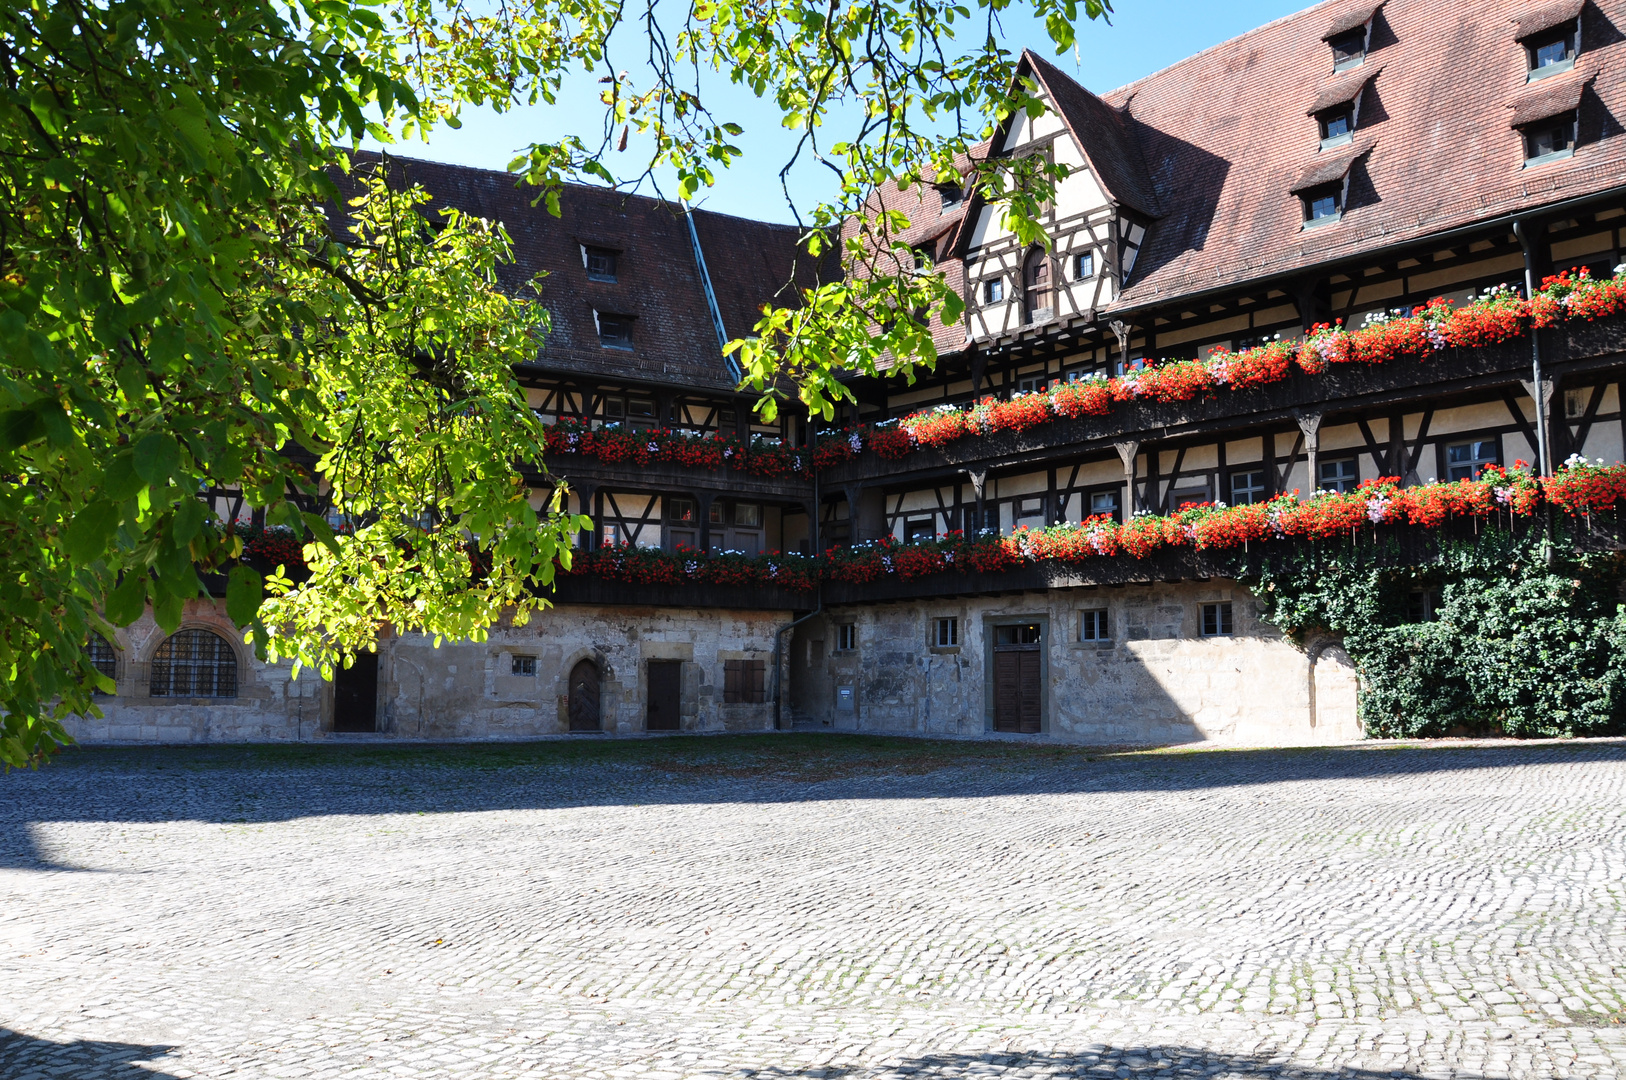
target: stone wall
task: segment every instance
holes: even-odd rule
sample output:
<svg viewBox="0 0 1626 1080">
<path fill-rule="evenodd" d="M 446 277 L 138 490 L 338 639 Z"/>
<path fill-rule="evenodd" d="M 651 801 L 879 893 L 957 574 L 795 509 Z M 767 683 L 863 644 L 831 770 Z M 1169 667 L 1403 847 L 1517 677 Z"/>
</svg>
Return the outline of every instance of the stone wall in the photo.
<svg viewBox="0 0 1626 1080">
<path fill-rule="evenodd" d="M 579 660 L 592 659 L 600 670 L 602 729 L 611 735 L 633 734 L 644 731 L 646 666 L 649 660 L 682 660 L 679 713 L 683 730 L 711 732 L 772 730 L 774 720 L 772 703 L 725 703 L 723 694 L 724 662 L 737 659 L 770 659 L 775 631 L 793 617 L 787 612 L 601 607 L 569 604 L 537 614 L 526 627 L 499 627 L 483 642 L 435 643 L 421 634 L 384 638 L 378 646 L 377 736 L 434 739 L 502 739 L 564 734 L 568 731 L 567 677 Z M 226 617 L 222 604 L 200 601 L 187 605 L 182 629 L 207 629 L 228 642 L 237 654 L 237 696 L 228 698 L 152 697 L 151 658 L 166 637 L 148 614 L 115 637 L 117 695 L 99 699 L 103 717 L 70 718 L 67 730 L 80 742 L 269 742 L 328 738 L 333 730 L 334 687 L 309 670 L 292 680 L 290 663 L 259 663 Z M 514 656 L 534 657 L 534 675 L 514 675 Z"/>
<path fill-rule="evenodd" d="M 1234 745 L 1309 745 L 1358 739 L 1355 672 L 1337 642 L 1312 642 L 1302 651 L 1258 618 L 1248 591 L 1232 582 L 1216 580 L 1029 592 L 1013 596 L 898 602 L 834 610 L 797 631 L 790 652 L 792 699 L 797 720 L 849 730 L 975 735 L 993 731 L 992 641 L 999 625 L 1039 625 L 1041 632 L 1042 736 L 1091 744 L 1207 742 Z M 1203 604 L 1231 604 L 1232 633 L 1205 637 L 1200 631 Z M 1100 641 L 1082 639 L 1084 612 L 1106 610 L 1108 637 Z M 932 636 L 938 619 L 955 619 L 957 645 L 939 647 Z M 852 625 L 855 649 L 840 649 L 842 623 Z"/>
</svg>

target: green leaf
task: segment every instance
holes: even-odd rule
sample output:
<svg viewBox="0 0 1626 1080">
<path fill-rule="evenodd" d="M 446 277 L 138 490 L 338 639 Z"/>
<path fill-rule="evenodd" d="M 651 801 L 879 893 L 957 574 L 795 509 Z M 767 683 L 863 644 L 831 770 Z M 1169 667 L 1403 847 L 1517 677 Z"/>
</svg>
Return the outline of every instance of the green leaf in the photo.
<svg viewBox="0 0 1626 1080">
<path fill-rule="evenodd" d="M 227 612 L 232 621 L 239 627 L 247 625 L 256 619 L 263 597 L 263 587 L 261 575 L 251 567 L 239 565 L 233 568 L 228 576 L 227 597 Z"/>
<path fill-rule="evenodd" d="M 166 634 L 172 634 L 179 628 L 184 611 L 184 600 L 180 597 L 170 594 L 157 597 L 154 603 L 154 616 L 161 630 Z"/>
<path fill-rule="evenodd" d="M 147 574 L 143 571 L 133 571 L 126 574 L 122 581 L 108 595 L 104 613 L 108 621 L 116 626 L 125 626 L 134 622 L 144 612 L 147 596 Z"/>
<path fill-rule="evenodd" d="M 198 534 L 207 516 L 207 509 L 201 500 L 193 498 L 181 500 L 175 511 L 173 530 L 173 541 L 177 547 L 189 545 Z"/>
<path fill-rule="evenodd" d="M 123 502 L 136 496 L 146 485 L 135 472 L 133 454 L 125 452 L 112 459 L 105 468 L 102 483 L 102 494 L 118 502 Z"/>
<path fill-rule="evenodd" d="M 143 437 L 135 446 L 133 463 L 136 474 L 151 486 L 163 486 L 179 471 L 180 459 L 180 448 L 176 439 L 167 433 L 154 432 Z"/>
<path fill-rule="evenodd" d="M 78 512 L 64 535 L 64 545 L 70 559 L 79 564 L 91 563 L 103 554 L 117 530 L 120 520 L 120 509 L 114 501 L 101 499 L 90 504 Z"/>
<path fill-rule="evenodd" d="M 14 450 L 44 435 L 44 427 L 38 412 L 30 407 L 25 409 L 8 410 L 0 414 L 0 450 Z"/>
</svg>

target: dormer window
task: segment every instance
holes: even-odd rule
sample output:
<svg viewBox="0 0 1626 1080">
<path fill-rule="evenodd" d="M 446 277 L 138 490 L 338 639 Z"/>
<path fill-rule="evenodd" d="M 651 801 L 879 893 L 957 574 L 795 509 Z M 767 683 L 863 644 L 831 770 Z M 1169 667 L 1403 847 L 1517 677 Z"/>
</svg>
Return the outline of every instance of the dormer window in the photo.
<svg viewBox="0 0 1626 1080">
<path fill-rule="evenodd" d="M 606 248 L 582 245 L 583 260 L 588 279 L 592 281 L 614 283 L 618 281 L 617 272 L 618 252 Z"/>
<path fill-rule="evenodd" d="M 1363 26 L 1342 33 L 1328 40 L 1333 53 L 1335 72 L 1351 69 L 1364 62 L 1367 49 L 1367 28 Z"/>
<path fill-rule="evenodd" d="M 1528 78 L 1532 81 L 1573 68 L 1577 51 L 1576 44 L 1577 34 L 1573 25 L 1551 29 L 1524 41 L 1529 71 Z"/>
<path fill-rule="evenodd" d="M 1304 215 L 1304 227 L 1308 228 L 1337 222 L 1341 217 L 1344 185 L 1342 180 L 1300 192 Z"/>
<path fill-rule="evenodd" d="M 940 209 L 942 213 L 947 213 L 957 208 L 963 200 L 964 196 L 963 190 L 957 185 L 944 184 L 938 188 L 941 200 Z"/>
<path fill-rule="evenodd" d="M 1324 111 L 1317 115 L 1320 134 L 1320 148 L 1325 149 L 1349 143 L 1353 140 L 1354 121 L 1354 108 L 1352 103 L 1347 103 Z"/>
<path fill-rule="evenodd" d="M 989 278 L 982 283 L 982 298 L 984 305 L 991 305 L 1003 302 L 1004 298 L 1003 278 Z"/>
<path fill-rule="evenodd" d="M 1576 139 L 1576 114 L 1571 113 L 1549 118 L 1523 128 L 1525 147 L 1525 166 L 1529 167 L 1568 158 L 1573 156 Z"/>
<path fill-rule="evenodd" d="M 629 350 L 633 349 L 633 316 L 595 311 L 595 319 L 602 347 Z"/>
</svg>

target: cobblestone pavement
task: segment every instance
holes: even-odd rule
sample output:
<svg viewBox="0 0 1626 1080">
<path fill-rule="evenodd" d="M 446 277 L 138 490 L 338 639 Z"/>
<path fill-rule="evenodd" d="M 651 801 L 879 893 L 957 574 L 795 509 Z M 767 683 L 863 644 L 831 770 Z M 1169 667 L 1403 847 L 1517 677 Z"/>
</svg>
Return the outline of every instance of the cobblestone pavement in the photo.
<svg viewBox="0 0 1626 1080">
<path fill-rule="evenodd" d="M 768 777 L 747 768 L 658 767 L 656 758 L 528 750 L 506 763 L 451 749 L 404 757 L 311 753 L 83 752 L 42 771 L 0 777 L 0 1078 L 169 1077 L 1182 1077 L 1269 1074 L 1309 1077 L 1614 1077 L 1626 1066 L 1626 744 L 1604 743 L 1104 756 L 1061 751 L 980 759 L 974 747 L 926 766 L 892 763 Z"/>
</svg>

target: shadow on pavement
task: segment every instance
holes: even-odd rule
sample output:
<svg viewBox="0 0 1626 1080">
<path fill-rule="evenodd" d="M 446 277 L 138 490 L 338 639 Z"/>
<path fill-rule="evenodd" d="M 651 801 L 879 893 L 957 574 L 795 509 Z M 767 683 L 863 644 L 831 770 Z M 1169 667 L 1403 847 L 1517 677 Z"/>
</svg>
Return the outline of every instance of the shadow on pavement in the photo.
<svg viewBox="0 0 1626 1080">
<path fill-rule="evenodd" d="M 264 823 L 312 816 L 466 812 L 594 806 L 967 797 L 1104 792 L 1205 792 L 1267 784 L 1283 794 L 1293 782 L 1418 777 L 1466 771 L 1487 773 L 1519 767 L 1617 763 L 1626 760 L 1626 742 L 1573 740 L 1523 744 L 1369 744 L 1317 749 L 1180 752 L 1114 752 L 1080 747 L 822 734 L 739 737 L 692 737 L 608 741 L 372 746 L 327 745 L 70 749 L 38 771 L 15 771 L 0 777 L 0 868 L 60 869 L 37 849 L 31 825 L 72 821 L 146 823 L 187 820 L 221 823 Z"/>
<path fill-rule="evenodd" d="M 147 1064 L 168 1055 L 175 1048 L 168 1046 L 147 1046 L 115 1042 L 82 1040 L 59 1042 L 35 1038 L 0 1027 L 0 1075 L 9 1080 L 169 1080 L 177 1080 L 170 1073 L 158 1071 Z"/>
<path fill-rule="evenodd" d="M 1345 1063 L 1325 1069 L 1288 1062 L 1266 1055 L 1227 1054 L 1188 1046 L 1141 1045 L 1126 1047 L 1097 1047 L 1086 1053 L 1039 1052 L 947 1053 L 905 1058 L 893 1063 L 850 1067 L 830 1066 L 799 1069 L 762 1069 L 744 1074 L 763 1080 L 790 1078 L 797 1080 L 888 1080 L 907 1077 L 922 1080 L 961 1080 L 965 1078 L 1083 1078 L 1094 1080 L 1134 1077 L 1146 1080 L 1172 1080 L 1287 1075 L 1300 1080 L 1416 1080 L 1418 1073 L 1386 1067 L 1363 1068 Z"/>
</svg>

